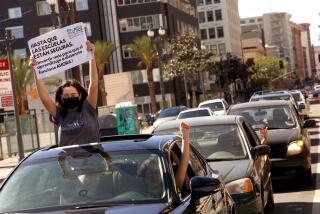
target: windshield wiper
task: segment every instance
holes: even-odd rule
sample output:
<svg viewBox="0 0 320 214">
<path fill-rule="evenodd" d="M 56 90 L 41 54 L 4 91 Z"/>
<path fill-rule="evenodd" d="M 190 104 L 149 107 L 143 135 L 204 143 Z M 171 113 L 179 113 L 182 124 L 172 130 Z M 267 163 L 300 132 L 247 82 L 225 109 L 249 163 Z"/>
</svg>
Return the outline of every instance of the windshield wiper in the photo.
<svg viewBox="0 0 320 214">
<path fill-rule="evenodd" d="M 109 207 L 118 206 L 120 205 L 112 204 L 83 204 L 85 205 L 80 205 L 73 208 L 76 209 L 87 209 L 94 208 L 105 207 Z"/>
<path fill-rule="evenodd" d="M 228 161 L 239 160 L 246 159 L 243 157 L 239 158 L 216 158 L 206 159 L 206 161 L 211 162 L 224 161 Z"/>
</svg>

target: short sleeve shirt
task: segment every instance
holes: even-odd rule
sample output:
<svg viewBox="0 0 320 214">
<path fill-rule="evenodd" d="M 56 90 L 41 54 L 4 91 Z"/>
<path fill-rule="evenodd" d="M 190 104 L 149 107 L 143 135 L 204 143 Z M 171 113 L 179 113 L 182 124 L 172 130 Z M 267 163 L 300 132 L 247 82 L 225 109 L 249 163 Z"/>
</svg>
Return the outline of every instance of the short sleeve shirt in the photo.
<svg viewBox="0 0 320 214">
<path fill-rule="evenodd" d="M 97 117 L 97 113 L 95 109 L 90 105 L 87 99 L 83 103 L 81 111 L 69 111 L 63 119 L 61 113 L 62 113 L 61 109 L 57 108 L 57 114 L 55 119 L 54 117 L 54 122 L 58 127 L 58 131 L 59 145 L 62 146 L 84 144 L 86 144 L 95 142 L 99 142 L 99 127 Z"/>
</svg>

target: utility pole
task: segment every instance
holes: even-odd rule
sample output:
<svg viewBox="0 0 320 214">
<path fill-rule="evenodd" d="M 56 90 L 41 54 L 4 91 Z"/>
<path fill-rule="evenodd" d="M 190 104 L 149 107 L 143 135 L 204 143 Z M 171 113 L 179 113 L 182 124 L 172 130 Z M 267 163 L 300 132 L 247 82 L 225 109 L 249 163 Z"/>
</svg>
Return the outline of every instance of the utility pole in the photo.
<svg viewBox="0 0 320 214">
<path fill-rule="evenodd" d="M 24 149 L 23 145 L 21 127 L 19 113 L 19 108 L 17 100 L 17 94 L 15 85 L 16 85 L 13 71 L 12 58 L 12 43 L 14 42 L 14 38 L 11 36 L 11 32 L 8 30 L 6 30 L 5 39 L 0 39 L 0 42 L 5 44 L 7 52 L 8 61 L 11 80 L 11 84 L 13 96 L 14 111 L 16 126 L 16 131 L 18 148 L 19 160 L 20 162 L 24 157 Z"/>
</svg>

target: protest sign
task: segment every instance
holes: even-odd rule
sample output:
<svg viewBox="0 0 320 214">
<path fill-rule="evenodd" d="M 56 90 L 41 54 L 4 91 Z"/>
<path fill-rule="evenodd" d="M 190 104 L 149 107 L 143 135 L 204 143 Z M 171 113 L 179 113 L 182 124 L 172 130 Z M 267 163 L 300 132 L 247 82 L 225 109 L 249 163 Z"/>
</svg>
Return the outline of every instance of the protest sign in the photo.
<svg viewBox="0 0 320 214">
<path fill-rule="evenodd" d="M 13 94 L 11 82 L 11 77 L 9 67 L 9 63 L 7 59 L 1 59 L 0 62 L 0 108 L 4 108 L 6 111 L 13 110 Z"/>
<path fill-rule="evenodd" d="M 76 66 L 88 61 L 92 58 L 91 53 L 87 51 L 86 46 L 86 42 L 87 40 L 83 23 L 78 23 L 59 29 L 55 30 L 34 38 L 29 40 L 28 44 L 31 55 L 33 56 L 37 63 L 35 68 L 37 77 L 40 79 L 51 76 Z"/>
</svg>

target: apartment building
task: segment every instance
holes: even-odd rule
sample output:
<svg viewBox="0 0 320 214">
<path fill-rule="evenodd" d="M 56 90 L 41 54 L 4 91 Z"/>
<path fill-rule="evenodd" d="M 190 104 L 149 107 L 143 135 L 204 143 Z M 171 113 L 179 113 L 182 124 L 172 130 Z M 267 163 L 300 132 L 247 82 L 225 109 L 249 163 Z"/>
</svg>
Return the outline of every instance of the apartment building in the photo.
<svg viewBox="0 0 320 214">
<path fill-rule="evenodd" d="M 227 53 L 230 53 L 239 57 L 242 58 L 241 44 L 240 25 L 240 19 L 238 9 L 238 0 L 197 0 L 198 12 L 198 16 L 200 32 L 200 36 L 202 44 L 211 49 L 217 56 L 224 55 Z"/>
<path fill-rule="evenodd" d="M 312 77 L 312 73 L 315 68 L 314 61 L 314 55 L 313 50 L 311 44 L 310 33 L 310 29 L 309 31 L 310 24 L 306 23 L 302 23 L 304 24 L 299 24 L 299 25 L 301 32 L 301 38 L 303 53 L 304 63 L 304 67 L 305 77 L 309 77 L 310 78 Z"/>
<path fill-rule="evenodd" d="M 133 42 L 134 38 L 145 35 L 150 27 L 155 32 L 155 36 L 158 36 L 158 29 L 161 27 L 165 29 L 167 39 L 175 37 L 186 30 L 192 30 L 198 33 L 198 24 L 196 6 L 195 0 L 122 0 L 107 1 L 105 0 L 103 6 L 106 33 L 106 38 L 115 44 L 117 49 L 110 59 L 110 74 L 114 74 L 122 72 L 131 72 L 133 87 L 134 101 L 142 112 L 150 112 L 150 100 L 147 82 L 147 74 L 145 69 L 137 66 L 139 61 L 132 51 L 127 49 L 127 45 Z M 165 96 L 166 100 L 169 104 L 176 105 L 185 104 L 184 92 L 181 91 L 184 83 L 179 80 L 170 80 L 165 82 Z M 153 76 L 155 83 L 157 104 L 159 109 L 161 99 L 159 83 L 159 68 L 153 69 Z"/>
<path fill-rule="evenodd" d="M 316 72 L 316 77 L 319 78 L 320 78 L 320 46 L 314 46 L 314 56 L 315 60 Z"/>
<path fill-rule="evenodd" d="M 305 69 L 304 60 L 304 56 L 302 43 L 301 34 L 301 28 L 298 24 L 291 22 L 291 29 L 292 33 L 293 47 L 295 63 L 295 70 L 300 80 L 302 80 L 306 77 L 304 67 Z"/>
</svg>

